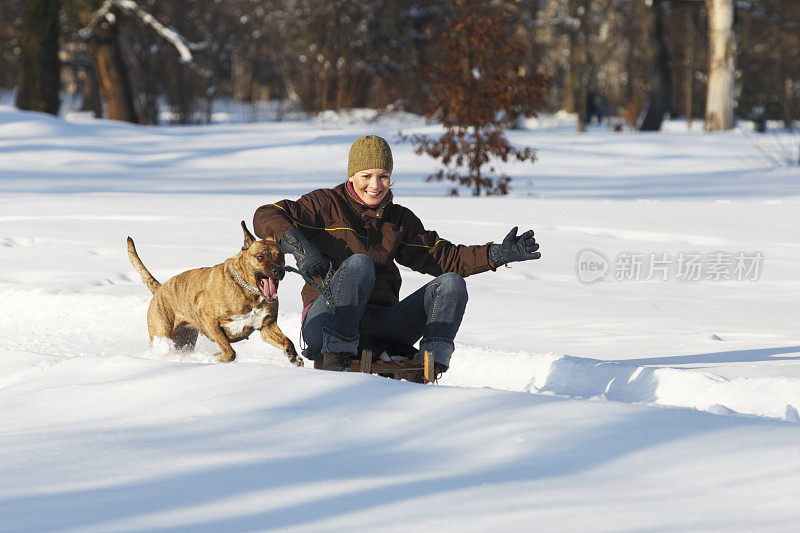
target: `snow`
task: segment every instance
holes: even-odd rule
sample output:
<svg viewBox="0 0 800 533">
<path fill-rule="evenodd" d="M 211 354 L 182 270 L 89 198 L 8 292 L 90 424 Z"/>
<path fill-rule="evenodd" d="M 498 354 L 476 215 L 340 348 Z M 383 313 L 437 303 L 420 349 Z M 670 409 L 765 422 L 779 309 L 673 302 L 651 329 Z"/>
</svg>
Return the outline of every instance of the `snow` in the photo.
<svg viewBox="0 0 800 533">
<path fill-rule="evenodd" d="M 438 128 L 402 114 L 377 117 L 364 112 L 301 121 L 192 127 L 142 127 L 85 118 L 59 119 L 0 106 L 0 499 L 0 524 L 8 531 L 279 530 L 304 531 L 362 530 L 773 531 L 794 529 L 800 492 L 800 346 L 799 337 L 800 181 L 797 167 L 766 165 L 763 151 L 745 131 L 708 135 L 673 124 L 658 134 L 616 133 L 595 129 L 582 136 L 563 126 L 564 117 L 543 117 L 510 134 L 513 141 L 538 148 L 536 165 L 506 165 L 515 190 L 505 198 L 444 197 L 448 185 L 423 182 L 435 165 L 395 139 L 396 132 L 435 132 Z M 249 223 L 256 206 L 342 181 L 350 142 L 363 133 L 384 134 L 394 145 L 396 199 L 452 242 L 479 243 L 501 239 L 512 225 L 535 229 L 543 259 L 467 278 L 470 299 L 450 370 L 437 386 L 424 386 L 357 374 L 334 374 L 293 367 L 280 350 L 255 337 L 235 345 L 237 362 L 218 365 L 215 345 L 201 337 L 195 351 L 177 352 L 160 343 L 148 347 L 146 311 L 151 296 L 126 258 L 125 237 L 133 236 L 142 260 L 160 281 L 190 268 L 217 264 L 241 248 L 240 219 Z M 299 345 L 300 278 L 289 274 L 280 284 L 279 326 Z M 718 254 L 762 254 L 754 279 L 712 279 L 713 258 Z M 668 258 L 667 270 L 636 280 L 616 279 L 625 254 Z M 705 270 L 698 280 L 680 279 L 677 258 L 690 254 L 702 256 Z M 606 270 L 602 279 L 583 282 L 578 261 L 585 250 Z M 403 268 L 405 296 L 428 278 Z"/>
</svg>

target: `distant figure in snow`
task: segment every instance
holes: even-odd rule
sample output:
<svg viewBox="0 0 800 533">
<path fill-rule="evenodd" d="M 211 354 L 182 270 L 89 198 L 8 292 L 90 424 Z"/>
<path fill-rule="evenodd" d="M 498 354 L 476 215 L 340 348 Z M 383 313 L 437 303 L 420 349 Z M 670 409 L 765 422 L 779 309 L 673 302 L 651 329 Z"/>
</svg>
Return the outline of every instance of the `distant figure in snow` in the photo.
<svg viewBox="0 0 800 533">
<path fill-rule="evenodd" d="M 327 312 L 328 305 L 323 295 L 306 282 L 301 293 L 304 307 L 301 332 L 309 348 L 303 353 L 312 360 L 322 359 L 322 369 L 347 371 L 362 342 L 376 347 L 409 346 L 422 339 L 415 359 L 420 360 L 425 350 L 433 351 L 436 375 L 447 371 L 454 348 L 453 341 L 461 323 L 468 297 L 464 277 L 491 270 L 507 263 L 541 258 L 533 231 L 529 230 L 518 236 L 515 226 L 500 243 L 469 246 L 451 243 L 425 227 L 411 210 L 393 202 L 392 185 L 393 156 L 387 141 L 379 136 L 367 135 L 356 140 L 350 148 L 346 182 L 331 189 L 318 189 L 305 194 L 296 201 L 284 200 L 259 207 L 252 221 L 258 237 L 274 236 L 286 252 L 294 255 L 299 270 L 319 283 L 332 266 L 335 272 L 329 285 L 335 306 L 333 313 Z M 396 262 L 419 272 L 432 275 L 434 279 L 401 301 L 398 296 L 402 280 Z"/>
<path fill-rule="evenodd" d="M 587 123 L 591 124 L 596 116 L 598 125 L 602 125 L 605 114 L 606 106 L 606 99 L 600 92 L 592 91 L 587 98 Z"/>
</svg>

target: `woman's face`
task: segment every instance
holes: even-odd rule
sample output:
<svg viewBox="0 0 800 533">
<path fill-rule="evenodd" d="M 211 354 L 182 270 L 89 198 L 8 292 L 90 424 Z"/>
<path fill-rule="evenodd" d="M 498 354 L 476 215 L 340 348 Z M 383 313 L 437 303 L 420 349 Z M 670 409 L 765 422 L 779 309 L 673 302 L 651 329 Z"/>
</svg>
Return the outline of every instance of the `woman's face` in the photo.
<svg viewBox="0 0 800 533">
<path fill-rule="evenodd" d="M 348 179 L 353 185 L 354 190 L 362 202 L 370 206 L 375 206 L 381 203 L 387 195 L 390 189 L 390 172 L 383 169 L 370 169 L 357 172 Z"/>
</svg>

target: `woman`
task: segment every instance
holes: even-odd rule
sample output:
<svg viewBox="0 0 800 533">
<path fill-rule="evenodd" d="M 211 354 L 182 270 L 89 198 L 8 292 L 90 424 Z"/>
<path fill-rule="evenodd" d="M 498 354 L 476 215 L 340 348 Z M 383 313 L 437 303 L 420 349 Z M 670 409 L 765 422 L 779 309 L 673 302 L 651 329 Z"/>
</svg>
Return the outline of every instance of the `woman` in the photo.
<svg viewBox="0 0 800 533">
<path fill-rule="evenodd" d="M 381 137 L 370 135 L 356 139 L 350 150 L 346 182 L 332 189 L 317 189 L 294 201 L 284 200 L 257 208 L 252 225 L 260 239 L 272 234 L 287 253 L 292 253 L 301 272 L 318 280 L 325 276 L 331 265 L 336 269 L 329 286 L 335 307 L 329 312 L 325 297 L 307 283 L 301 292 L 304 308 L 302 335 L 310 349 L 305 353 L 313 359 L 322 358 L 324 370 L 347 370 L 361 342 L 375 346 L 410 345 L 421 339 L 416 359 L 421 360 L 424 350 L 433 350 L 436 375 L 447 370 L 454 347 L 453 341 L 461 323 L 467 301 L 467 291 L 463 277 L 490 270 L 509 262 L 537 259 L 541 256 L 531 230 L 518 237 L 514 227 L 501 244 L 469 246 L 452 244 L 427 229 L 410 210 L 394 203 L 390 186 L 394 160 L 388 143 Z M 401 277 L 395 262 L 436 278 L 399 302 Z"/>
</svg>

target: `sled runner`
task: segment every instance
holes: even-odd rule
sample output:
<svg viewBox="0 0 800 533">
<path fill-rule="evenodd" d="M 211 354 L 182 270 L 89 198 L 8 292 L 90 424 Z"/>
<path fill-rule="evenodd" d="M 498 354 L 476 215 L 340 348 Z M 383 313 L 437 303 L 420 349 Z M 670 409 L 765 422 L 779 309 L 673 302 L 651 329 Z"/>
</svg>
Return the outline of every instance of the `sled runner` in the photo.
<svg viewBox="0 0 800 533">
<path fill-rule="evenodd" d="M 371 348 L 362 348 L 360 358 L 354 358 L 351 362 L 350 371 L 375 374 L 394 379 L 404 379 L 414 382 L 429 383 L 434 382 L 436 378 L 434 368 L 433 352 L 425 350 L 423 361 L 416 361 L 403 356 L 391 356 L 384 352 L 377 356 Z M 322 359 L 314 361 L 314 369 L 322 369 Z"/>
</svg>

